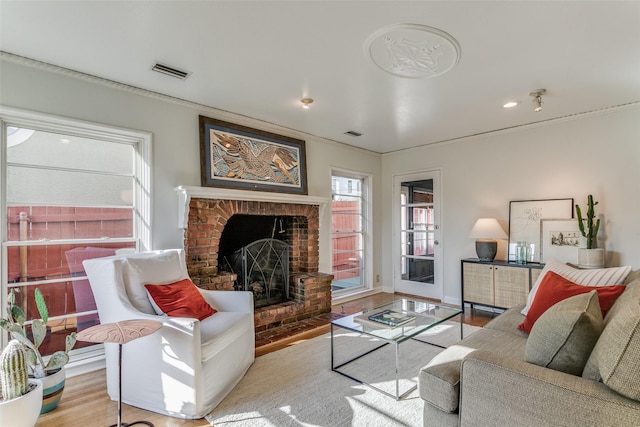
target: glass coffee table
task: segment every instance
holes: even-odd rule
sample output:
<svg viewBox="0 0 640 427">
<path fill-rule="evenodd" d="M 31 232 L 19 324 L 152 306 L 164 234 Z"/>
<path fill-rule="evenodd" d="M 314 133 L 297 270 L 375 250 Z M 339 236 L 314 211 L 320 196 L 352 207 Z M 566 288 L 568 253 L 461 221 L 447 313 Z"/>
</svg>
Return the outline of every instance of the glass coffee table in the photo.
<svg viewBox="0 0 640 427">
<path fill-rule="evenodd" d="M 331 321 L 331 370 L 399 400 L 405 397 L 418 387 L 414 380 L 400 377 L 403 359 L 400 352 L 400 345 L 404 347 L 417 342 L 445 348 L 444 346 L 429 342 L 419 335 L 463 313 L 461 309 L 437 304 L 407 299 L 399 299 L 389 303 Z M 373 372 L 380 368 L 379 364 L 396 364 L 388 368 L 396 370 L 390 377 L 392 385 L 390 390 L 385 390 L 360 377 L 369 371 Z M 380 351 L 391 352 L 386 358 L 371 356 Z M 338 350 L 336 330 L 347 330 L 340 334 L 340 353 Z M 359 371 L 349 371 L 348 367 L 352 366 L 356 363 L 360 364 Z M 460 340 L 463 336 L 462 316 L 460 316 Z M 339 354 L 346 360 L 337 361 Z M 365 340 L 356 342 L 356 338 L 365 338 Z M 417 352 L 412 347 L 408 352 Z M 364 348 L 360 348 L 364 341 Z M 429 360 L 424 360 L 425 365 Z M 388 369 L 382 367 L 383 371 Z"/>
</svg>

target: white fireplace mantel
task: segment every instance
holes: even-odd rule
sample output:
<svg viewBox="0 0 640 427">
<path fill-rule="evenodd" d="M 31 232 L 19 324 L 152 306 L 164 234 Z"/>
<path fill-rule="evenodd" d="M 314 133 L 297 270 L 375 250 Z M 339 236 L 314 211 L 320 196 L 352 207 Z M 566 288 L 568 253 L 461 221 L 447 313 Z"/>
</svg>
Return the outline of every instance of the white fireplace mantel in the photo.
<svg viewBox="0 0 640 427">
<path fill-rule="evenodd" d="M 187 186 L 179 186 L 174 188 L 178 195 L 178 227 L 186 229 L 188 225 L 189 209 L 191 198 L 197 198 L 227 200 L 235 200 L 265 202 L 297 204 L 315 205 L 319 205 L 321 219 L 325 206 L 331 201 L 327 198 L 294 194 L 263 192 L 244 190 L 235 190 L 222 188 Z"/>
</svg>

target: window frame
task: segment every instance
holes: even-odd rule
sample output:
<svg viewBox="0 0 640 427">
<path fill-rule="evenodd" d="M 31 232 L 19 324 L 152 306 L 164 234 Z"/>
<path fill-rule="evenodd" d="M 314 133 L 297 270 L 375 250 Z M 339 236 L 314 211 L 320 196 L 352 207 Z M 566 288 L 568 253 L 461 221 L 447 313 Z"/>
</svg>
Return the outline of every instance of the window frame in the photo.
<svg viewBox="0 0 640 427">
<path fill-rule="evenodd" d="M 362 260 L 363 266 L 361 266 L 362 276 L 360 286 L 338 290 L 332 290 L 332 298 L 341 298 L 364 291 L 367 291 L 373 288 L 373 283 L 372 279 L 373 275 L 373 251 L 371 234 L 372 226 L 372 175 L 360 172 L 333 167 L 331 170 L 331 202 L 335 194 L 333 182 L 336 177 L 352 180 L 361 181 L 360 194 L 359 198 L 361 203 L 360 209 L 361 223 L 362 229 L 357 233 L 361 234 L 362 242 Z M 336 233 L 331 228 L 331 268 L 333 273 L 333 258 L 334 260 L 333 236 L 341 234 L 340 232 Z M 353 188 L 353 182 L 351 186 L 347 185 L 344 189 L 340 186 L 338 194 L 349 195 L 349 187 Z"/>
<path fill-rule="evenodd" d="M 74 244 L 95 244 L 133 242 L 137 251 L 146 251 L 152 248 L 151 182 L 152 134 L 148 132 L 138 131 L 26 110 L 0 105 L 0 186 L 2 190 L 0 196 L 0 264 L 2 272 L 8 272 L 8 248 L 18 246 Z M 7 126 L 12 126 L 34 130 L 95 139 L 103 141 L 131 145 L 134 150 L 134 158 L 133 233 L 132 238 L 90 239 L 64 239 L 41 242 L 37 241 L 19 242 L 8 240 L 7 219 L 7 205 L 6 192 L 8 163 L 7 158 Z M 86 372 L 104 367 L 104 345 L 94 346 L 72 350 L 69 362 L 66 366 L 69 374 Z M 6 306 L 9 286 L 7 275 L 3 273 L 0 278 L 0 302 L 3 311 Z M 8 341 L 8 334 L 3 330 L 0 342 L 3 348 Z M 50 280 L 29 282 L 29 287 L 50 282 Z M 87 276 L 76 276 L 73 280 L 78 280 Z M 68 316 L 58 316 L 63 319 Z"/>
</svg>

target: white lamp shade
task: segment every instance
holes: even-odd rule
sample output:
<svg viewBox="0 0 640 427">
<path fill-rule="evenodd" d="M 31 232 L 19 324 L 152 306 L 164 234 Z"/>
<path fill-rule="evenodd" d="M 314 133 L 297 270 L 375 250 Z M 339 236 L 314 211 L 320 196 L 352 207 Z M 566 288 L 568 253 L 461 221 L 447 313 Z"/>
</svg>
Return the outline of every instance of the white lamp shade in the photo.
<svg viewBox="0 0 640 427">
<path fill-rule="evenodd" d="M 508 237 L 497 220 L 498 219 L 492 218 L 479 218 L 475 223 L 469 235 L 470 238 L 483 239 L 505 239 Z"/>
</svg>

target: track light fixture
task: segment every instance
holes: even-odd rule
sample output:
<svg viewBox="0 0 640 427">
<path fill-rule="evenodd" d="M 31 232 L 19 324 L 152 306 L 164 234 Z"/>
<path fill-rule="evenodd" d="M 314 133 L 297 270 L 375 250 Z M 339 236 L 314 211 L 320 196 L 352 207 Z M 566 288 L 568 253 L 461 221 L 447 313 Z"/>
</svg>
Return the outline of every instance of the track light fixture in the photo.
<svg viewBox="0 0 640 427">
<path fill-rule="evenodd" d="M 535 112 L 539 112 L 542 111 L 542 107 L 543 103 L 542 99 L 542 95 L 546 94 L 546 89 L 537 89 L 539 90 L 532 91 L 529 95 L 533 97 L 533 101 L 534 109 Z"/>
</svg>

